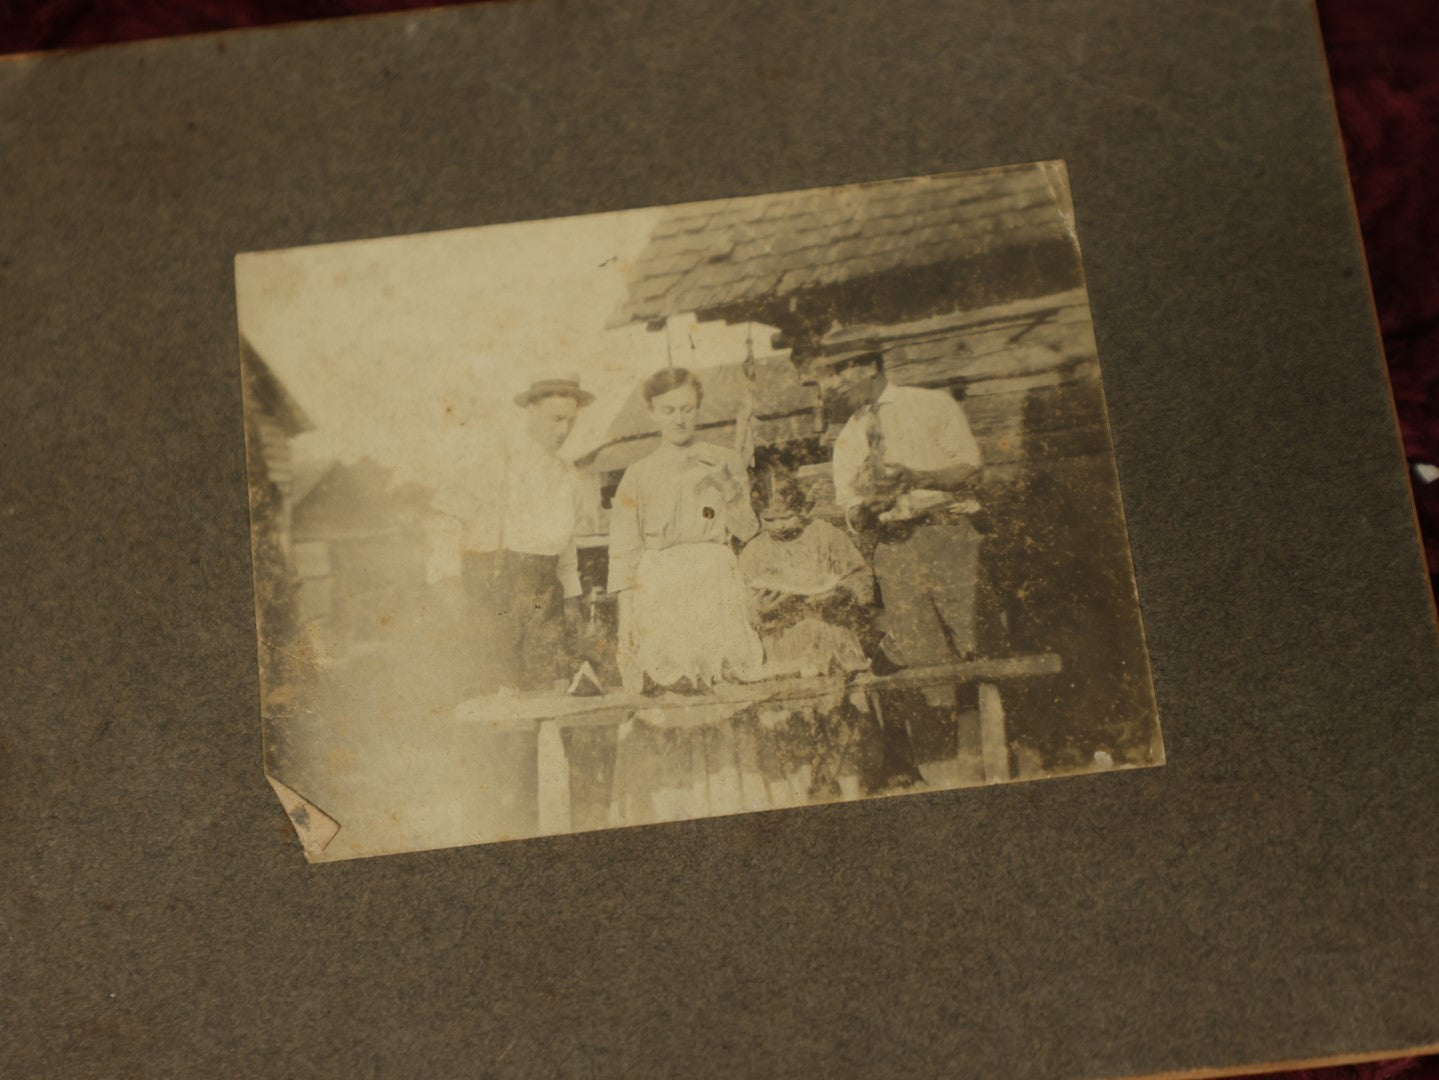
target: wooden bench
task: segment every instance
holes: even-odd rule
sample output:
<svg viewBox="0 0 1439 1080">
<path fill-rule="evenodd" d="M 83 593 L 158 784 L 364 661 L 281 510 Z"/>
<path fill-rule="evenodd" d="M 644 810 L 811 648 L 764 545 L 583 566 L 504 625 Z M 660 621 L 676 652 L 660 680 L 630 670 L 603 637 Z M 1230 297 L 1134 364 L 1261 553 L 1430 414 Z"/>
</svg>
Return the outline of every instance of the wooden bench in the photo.
<svg viewBox="0 0 1439 1080">
<path fill-rule="evenodd" d="M 620 694 L 586 697 L 550 694 L 497 695 L 463 701 L 455 710 L 455 720 L 494 732 L 533 732 L 538 739 L 539 834 L 546 835 L 571 832 L 569 764 L 562 734 L 567 729 L 616 727 L 641 710 L 663 709 L 672 723 L 697 726 L 714 723 L 754 705 L 817 701 L 833 694 L 837 683 L 831 676 L 782 678 L 747 684 L 721 684 L 702 696 L 670 694 L 647 696 Z M 985 782 L 994 784 L 1011 778 L 1005 716 L 999 683 L 1060 672 L 1063 664 L 1057 654 L 1047 653 L 905 669 L 882 677 L 865 672 L 854 676 L 849 685 L 870 692 L 951 684 L 977 684 L 981 743 Z"/>
</svg>

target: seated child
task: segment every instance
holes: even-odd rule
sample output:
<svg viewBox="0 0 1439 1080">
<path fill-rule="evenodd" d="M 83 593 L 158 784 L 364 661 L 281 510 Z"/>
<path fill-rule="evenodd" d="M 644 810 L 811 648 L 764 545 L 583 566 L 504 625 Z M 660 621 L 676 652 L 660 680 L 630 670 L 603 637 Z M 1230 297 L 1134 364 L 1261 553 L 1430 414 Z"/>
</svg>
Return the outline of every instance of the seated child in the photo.
<svg viewBox="0 0 1439 1080">
<path fill-rule="evenodd" d="M 869 709 L 864 691 L 847 686 L 850 676 L 870 666 L 860 639 L 875 598 L 872 572 L 845 533 L 825 521 L 809 519 L 809 499 L 791 474 L 771 469 L 756 478 L 751 497 L 762 530 L 739 554 L 739 565 L 750 592 L 752 617 L 765 649 L 765 668 L 805 676 L 834 675 L 834 692 L 827 700 L 802 709 L 766 710 L 759 718 L 764 727 L 774 729 L 789 782 L 808 798 L 857 797 L 859 787 L 861 735 Z"/>
</svg>

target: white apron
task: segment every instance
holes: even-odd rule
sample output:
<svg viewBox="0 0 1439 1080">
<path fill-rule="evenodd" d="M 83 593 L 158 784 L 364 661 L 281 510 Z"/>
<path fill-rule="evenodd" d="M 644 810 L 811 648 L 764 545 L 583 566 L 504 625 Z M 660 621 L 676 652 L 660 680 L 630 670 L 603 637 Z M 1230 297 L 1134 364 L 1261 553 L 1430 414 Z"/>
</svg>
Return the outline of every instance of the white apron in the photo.
<svg viewBox="0 0 1439 1080">
<path fill-rule="evenodd" d="M 761 643 L 748 618 L 748 595 L 735 556 L 727 544 L 702 541 L 643 551 L 634 582 L 622 611 L 619 632 L 619 664 L 625 689 L 633 694 L 642 691 L 646 674 L 659 687 L 670 687 L 687 678 L 696 688 L 725 679 L 757 679 L 765 661 Z"/>
</svg>

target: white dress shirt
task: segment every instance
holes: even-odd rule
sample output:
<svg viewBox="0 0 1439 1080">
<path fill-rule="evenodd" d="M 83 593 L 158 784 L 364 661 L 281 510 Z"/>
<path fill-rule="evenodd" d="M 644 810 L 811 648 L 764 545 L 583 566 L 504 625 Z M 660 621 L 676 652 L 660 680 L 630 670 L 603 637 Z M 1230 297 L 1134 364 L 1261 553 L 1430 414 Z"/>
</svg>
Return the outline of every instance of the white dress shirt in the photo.
<svg viewBox="0 0 1439 1080">
<path fill-rule="evenodd" d="M 847 513 L 866 498 L 861 477 L 870 465 L 872 428 L 877 422 L 883 450 L 883 464 L 903 466 L 911 470 L 936 471 L 963 465 L 980 466 L 980 451 L 962 407 L 946 390 L 899 386 L 889 382 L 873 406 L 860 409 L 849 420 L 834 443 L 832 463 L 837 505 Z M 949 494 L 916 490 L 911 494 L 941 497 Z"/>
<path fill-rule="evenodd" d="M 580 596 L 576 536 L 580 482 L 576 467 L 538 445 L 526 432 L 519 432 L 504 453 L 502 461 L 485 462 L 482 477 L 460 487 L 447 489 L 436 501 L 436 508 L 459 519 L 463 524 L 462 547 L 466 553 L 487 553 L 500 550 L 559 558 L 557 573 L 566 597 Z"/>
</svg>

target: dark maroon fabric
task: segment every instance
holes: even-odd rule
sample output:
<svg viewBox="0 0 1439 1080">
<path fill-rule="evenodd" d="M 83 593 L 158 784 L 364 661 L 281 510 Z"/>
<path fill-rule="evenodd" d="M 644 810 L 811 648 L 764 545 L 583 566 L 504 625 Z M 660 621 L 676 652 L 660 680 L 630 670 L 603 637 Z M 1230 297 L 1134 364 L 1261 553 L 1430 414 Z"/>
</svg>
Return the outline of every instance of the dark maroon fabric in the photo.
<svg viewBox="0 0 1439 1080">
<path fill-rule="evenodd" d="M 447 6 L 462 0 L 0 0 L 0 53 L 56 49 L 352 15 Z"/>
<path fill-rule="evenodd" d="M 1411 462 L 1439 464 L 1439 55 L 1439 4 L 1434 0 L 1319 0 L 1318 5 L 1347 155 L 1406 452 Z M 1439 589 L 1439 482 L 1425 484 L 1412 477 L 1432 581 Z"/>
<path fill-rule="evenodd" d="M 1317 0 L 1318 7 L 1404 442 L 1410 462 L 1439 464 L 1439 208 L 1439 0 Z M 0 0 L 0 53 L 44 50 L 384 11 L 442 6 L 459 0 Z M 1439 1080 L 1439 1056 L 1282 1073 L 1291 1080 Z M 1411 475 L 1433 583 L 1439 588 L 1439 482 L 1422 484 Z"/>
</svg>

